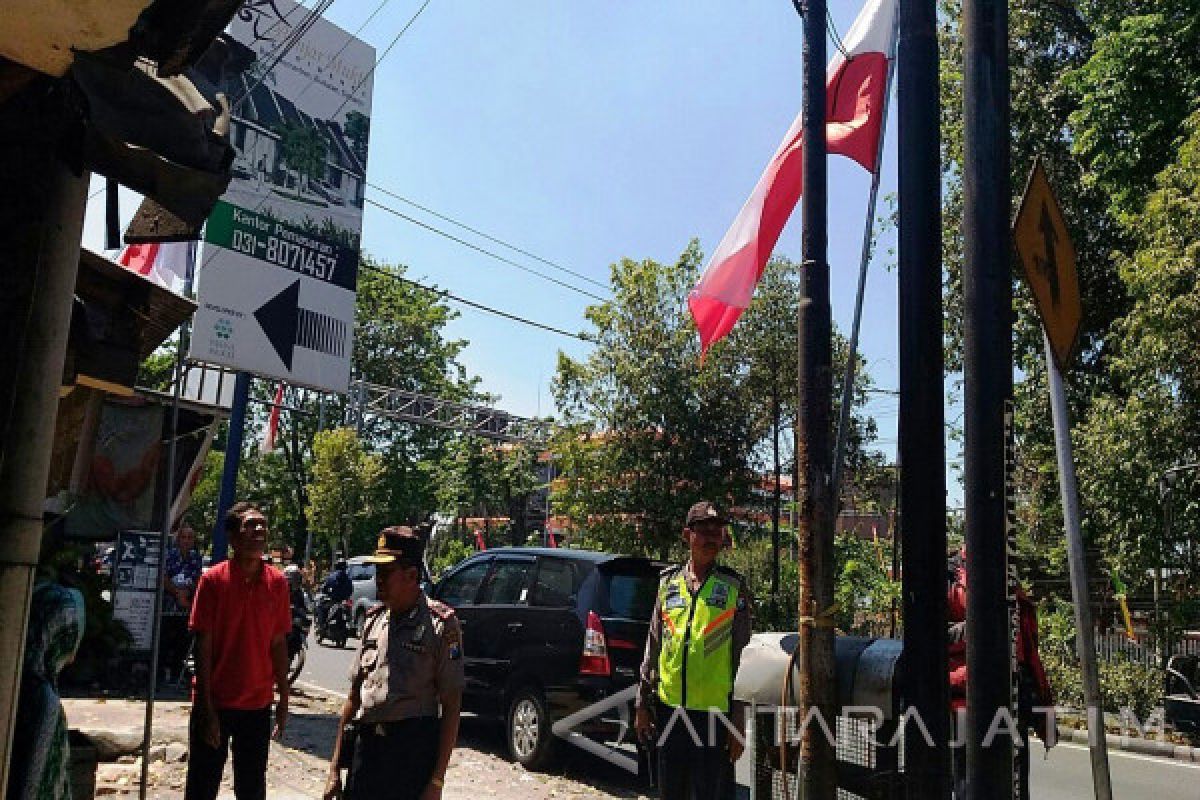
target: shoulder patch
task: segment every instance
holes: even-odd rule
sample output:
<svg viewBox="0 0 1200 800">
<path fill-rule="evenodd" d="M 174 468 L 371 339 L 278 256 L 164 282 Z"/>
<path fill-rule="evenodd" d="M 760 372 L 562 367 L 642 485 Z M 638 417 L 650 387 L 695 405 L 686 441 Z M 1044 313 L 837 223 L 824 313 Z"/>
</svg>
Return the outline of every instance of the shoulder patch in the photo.
<svg viewBox="0 0 1200 800">
<path fill-rule="evenodd" d="M 431 613 L 435 617 L 444 621 L 449 619 L 455 616 L 455 612 L 452 607 L 440 601 L 429 598 L 427 598 L 427 603 Z"/>
<path fill-rule="evenodd" d="M 674 576 L 680 572 L 683 568 L 683 565 L 673 565 L 663 568 L 660 572 L 660 578 L 669 578 Z"/>
<path fill-rule="evenodd" d="M 376 615 L 386 610 L 386 605 L 380 602 L 375 604 L 368 608 L 366 612 L 365 612 L 368 617 Z"/>
</svg>

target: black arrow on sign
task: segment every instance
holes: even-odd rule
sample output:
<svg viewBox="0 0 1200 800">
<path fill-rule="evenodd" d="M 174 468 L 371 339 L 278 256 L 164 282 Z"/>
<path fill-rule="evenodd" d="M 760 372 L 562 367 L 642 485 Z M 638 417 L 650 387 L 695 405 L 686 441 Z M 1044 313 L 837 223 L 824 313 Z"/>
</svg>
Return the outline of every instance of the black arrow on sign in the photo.
<svg viewBox="0 0 1200 800">
<path fill-rule="evenodd" d="M 1052 306 L 1057 307 L 1060 303 L 1060 287 L 1056 251 L 1056 245 L 1058 237 L 1047 203 L 1043 202 L 1039 223 L 1039 229 L 1043 236 L 1043 243 L 1046 253 L 1044 259 L 1038 257 L 1037 265 L 1046 277 L 1050 286 Z"/>
<path fill-rule="evenodd" d="M 340 357 L 345 353 L 346 325 L 344 321 L 326 314 L 299 307 L 299 278 L 261 306 L 254 314 L 265 334 L 287 369 L 291 372 L 295 346 Z"/>
</svg>

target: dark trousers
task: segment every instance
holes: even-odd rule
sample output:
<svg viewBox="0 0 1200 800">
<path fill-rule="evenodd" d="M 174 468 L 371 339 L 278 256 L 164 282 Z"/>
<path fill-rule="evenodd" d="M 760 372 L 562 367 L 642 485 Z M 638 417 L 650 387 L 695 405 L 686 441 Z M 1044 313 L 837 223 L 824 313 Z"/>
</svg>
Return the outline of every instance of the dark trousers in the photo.
<svg viewBox="0 0 1200 800">
<path fill-rule="evenodd" d="M 959 721 L 965 721 L 965 716 L 955 715 L 951 726 L 953 734 L 951 750 L 952 789 L 954 800 L 966 800 L 967 795 L 966 762 L 966 733 L 958 728 Z M 1019 735 L 1019 742 L 1014 742 L 1014 757 L 1019 776 L 1021 800 L 1030 800 L 1030 742 L 1025 725 L 1021 723 L 1018 727 Z"/>
<path fill-rule="evenodd" d="M 188 630 L 188 617 L 182 613 L 164 613 L 161 620 L 160 639 L 160 669 L 169 670 L 173 677 L 177 678 L 182 670 L 190 646 L 191 636 Z"/>
<path fill-rule="evenodd" d="M 732 797 L 731 777 L 732 773 L 727 746 L 729 732 L 725 724 L 719 717 L 710 722 L 710 713 L 690 710 L 681 713 L 675 708 L 659 704 L 657 711 L 656 726 L 658 731 L 657 754 L 657 780 L 661 800 L 725 800 Z M 685 714 L 695 734 L 685 723 Z"/>
<path fill-rule="evenodd" d="M 232 748 L 233 761 L 234 792 L 238 800 L 264 800 L 266 796 L 265 777 L 272 725 L 271 706 L 256 710 L 219 709 L 220 744 L 215 749 L 205 742 L 199 715 L 193 710 L 189 733 L 189 754 L 184 800 L 213 800 L 217 798 L 228 752 Z"/>
<path fill-rule="evenodd" d="M 418 800 L 432 778 L 437 759 L 440 725 L 436 718 L 424 717 L 374 725 L 359 725 L 357 741 L 346 784 L 346 800 Z"/>
</svg>

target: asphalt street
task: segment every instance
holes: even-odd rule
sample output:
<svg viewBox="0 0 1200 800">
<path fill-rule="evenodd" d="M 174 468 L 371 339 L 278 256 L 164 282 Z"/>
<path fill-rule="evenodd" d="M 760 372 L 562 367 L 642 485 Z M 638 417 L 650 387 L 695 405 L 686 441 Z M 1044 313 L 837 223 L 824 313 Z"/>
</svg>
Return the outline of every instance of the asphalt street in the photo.
<svg viewBox="0 0 1200 800">
<path fill-rule="evenodd" d="M 1118 800 L 1200 800 L 1200 765 L 1187 764 L 1173 760 L 1153 758 L 1110 750 L 1110 767 L 1113 783 L 1113 796 Z M 1091 800 L 1093 795 L 1087 749 L 1073 744 L 1060 744 L 1044 758 L 1040 744 L 1035 743 L 1034 756 L 1031 768 L 1032 799 L 1037 800 Z M 357 640 L 351 638 L 346 648 L 341 650 L 317 644 L 310 638 L 307 661 L 300 680 L 333 692 L 344 693 L 348 685 L 348 675 Z M 607 770 L 608 766 L 595 758 L 597 770 Z M 594 757 L 581 754 L 585 760 Z"/>
</svg>

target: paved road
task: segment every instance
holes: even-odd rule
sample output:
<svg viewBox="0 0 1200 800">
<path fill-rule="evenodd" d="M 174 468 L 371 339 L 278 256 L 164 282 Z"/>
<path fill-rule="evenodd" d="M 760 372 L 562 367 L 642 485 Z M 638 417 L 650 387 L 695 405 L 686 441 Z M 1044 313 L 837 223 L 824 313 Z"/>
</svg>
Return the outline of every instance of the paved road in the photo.
<svg viewBox="0 0 1200 800">
<path fill-rule="evenodd" d="M 1109 751 L 1114 800 L 1200 800 L 1200 765 L 1185 764 L 1174 760 L 1153 758 L 1116 751 Z M 1036 800 L 1090 800 L 1093 796 L 1088 749 L 1074 744 L 1061 744 L 1049 752 L 1049 759 L 1042 759 L 1039 745 L 1035 745 L 1031 774 L 1032 797 Z"/>
<path fill-rule="evenodd" d="M 1115 800 L 1200 800 L 1200 766 L 1112 751 L 1110 760 Z M 1034 758 L 1031 768 L 1032 800 L 1092 800 L 1093 796 L 1088 755 L 1086 748 L 1071 744 L 1061 744 L 1050 752 L 1048 759 L 1043 759 L 1040 745 L 1035 743 Z M 346 649 L 340 650 L 316 644 L 311 639 L 306 665 L 300 680 L 343 694 L 348 686 L 348 674 L 357 639 L 351 639 Z M 575 761 L 579 767 L 594 761 L 596 770 L 607 772 L 611 769 L 599 759 L 581 753 Z"/>
<path fill-rule="evenodd" d="M 357 647 L 358 640 L 354 638 L 349 639 L 345 648 L 338 649 L 329 644 L 317 644 L 314 636 L 310 636 L 305 666 L 299 680 L 327 690 L 343 694 L 347 691 L 349 682 L 348 678 L 352 660 Z"/>
</svg>

